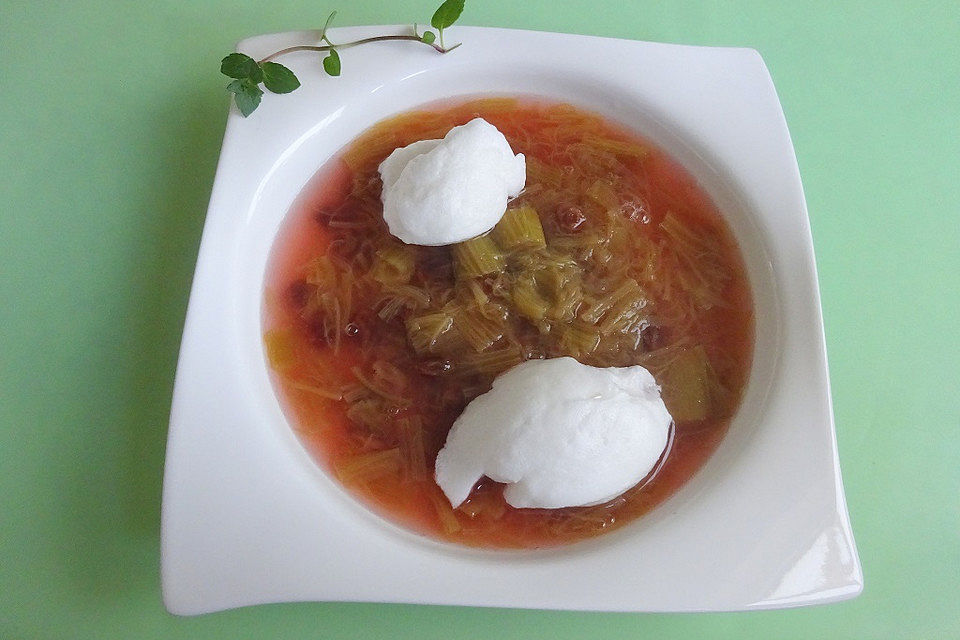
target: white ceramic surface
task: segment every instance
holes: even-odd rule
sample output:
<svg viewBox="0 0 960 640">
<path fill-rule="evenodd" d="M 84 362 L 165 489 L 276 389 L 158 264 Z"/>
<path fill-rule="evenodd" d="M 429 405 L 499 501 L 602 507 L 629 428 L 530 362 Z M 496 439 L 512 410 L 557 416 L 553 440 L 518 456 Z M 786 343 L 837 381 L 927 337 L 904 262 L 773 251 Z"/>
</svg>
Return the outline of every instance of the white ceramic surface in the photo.
<svg viewBox="0 0 960 640">
<path fill-rule="evenodd" d="M 175 614 L 196 614 L 256 603 L 309 600 L 399 602 L 616 611 L 690 611 L 760 609 L 836 601 L 859 594 L 863 578 L 845 506 L 835 441 L 822 322 L 810 229 L 796 161 L 778 98 L 762 59 L 754 50 L 692 47 L 559 34 L 459 27 L 447 34 L 465 45 L 445 57 L 411 43 L 385 43 L 343 51 L 343 77 L 323 77 L 315 54 L 294 54 L 282 60 L 299 75 L 304 87 L 287 96 L 265 95 L 263 105 L 248 120 L 231 111 L 209 208 L 184 331 L 171 414 L 162 512 L 162 579 L 165 604 Z M 692 481 L 647 517 L 604 537 L 556 550 L 521 552 L 476 551 L 425 539 L 384 521 L 351 498 L 310 459 L 286 422 L 270 384 L 260 339 L 260 301 L 265 264 L 274 234 L 301 187 L 331 154 L 379 119 L 432 100 L 478 93 L 542 95 L 594 110 L 657 141 L 693 172 L 724 212 L 744 251 L 757 306 L 756 358 L 743 404 L 722 446 Z M 238 49 L 256 56 L 290 45 L 316 42 L 315 31 L 260 36 L 241 42 Z M 360 27 L 335 30 L 334 41 L 344 41 L 405 27 Z"/>
</svg>

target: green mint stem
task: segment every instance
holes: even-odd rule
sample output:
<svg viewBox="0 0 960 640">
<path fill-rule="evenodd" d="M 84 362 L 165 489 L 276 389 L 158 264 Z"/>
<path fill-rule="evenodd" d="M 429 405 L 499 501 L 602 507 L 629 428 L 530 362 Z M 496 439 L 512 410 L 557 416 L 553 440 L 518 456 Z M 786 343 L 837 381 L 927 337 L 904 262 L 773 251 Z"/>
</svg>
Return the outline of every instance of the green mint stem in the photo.
<svg viewBox="0 0 960 640">
<path fill-rule="evenodd" d="M 440 44 L 434 43 L 427 43 L 415 35 L 387 35 L 371 37 L 338 45 L 336 45 L 336 49 L 343 49 L 351 47 L 374 42 L 391 41 L 411 41 L 420 42 L 434 49 L 440 53 L 447 53 L 456 48 L 459 44 L 453 46 L 448 49 L 443 46 L 442 31 L 440 37 Z M 259 60 L 260 65 L 286 54 L 301 51 L 327 52 L 333 49 L 333 45 L 297 45 L 280 50 L 269 55 Z"/>
</svg>

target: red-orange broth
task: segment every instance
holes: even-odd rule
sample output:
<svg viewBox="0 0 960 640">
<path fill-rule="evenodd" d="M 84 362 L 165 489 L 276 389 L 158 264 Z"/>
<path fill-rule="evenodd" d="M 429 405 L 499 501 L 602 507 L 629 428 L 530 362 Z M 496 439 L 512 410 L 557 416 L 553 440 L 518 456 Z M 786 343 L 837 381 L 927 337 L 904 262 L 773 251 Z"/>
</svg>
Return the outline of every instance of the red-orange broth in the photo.
<svg viewBox="0 0 960 640">
<path fill-rule="evenodd" d="M 425 535 L 472 546 L 495 548 L 540 548 L 570 543 L 620 527 L 642 515 L 673 493 L 703 465 L 725 434 L 749 373 L 753 341 L 752 299 L 738 245 L 712 202 L 693 177 L 655 145 L 597 116 L 568 105 L 535 99 L 487 98 L 431 107 L 390 118 L 369 129 L 323 166 L 304 188 L 275 241 L 267 271 L 263 319 L 264 339 L 277 390 L 291 424 L 312 455 L 352 493 L 384 517 Z M 674 443 L 655 474 L 605 505 L 552 510 L 514 509 L 502 500 L 502 485 L 482 479 L 464 505 L 453 510 L 433 480 L 433 462 L 454 420 L 470 400 L 488 389 L 495 375 L 524 359 L 572 355 L 592 366 L 644 365 L 654 373 L 675 422 Z M 497 271 L 472 278 L 454 263 L 450 247 L 413 247 L 393 239 L 383 222 L 377 166 L 394 148 L 443 134 L 479 115 L 495 125 L 528 161 L 527 188 L 509 207 L 533 206 L 547 244 L 504 253 Z M 533 311 L 521 297 L 522 283 L 535 289 Z"/>
</svg>

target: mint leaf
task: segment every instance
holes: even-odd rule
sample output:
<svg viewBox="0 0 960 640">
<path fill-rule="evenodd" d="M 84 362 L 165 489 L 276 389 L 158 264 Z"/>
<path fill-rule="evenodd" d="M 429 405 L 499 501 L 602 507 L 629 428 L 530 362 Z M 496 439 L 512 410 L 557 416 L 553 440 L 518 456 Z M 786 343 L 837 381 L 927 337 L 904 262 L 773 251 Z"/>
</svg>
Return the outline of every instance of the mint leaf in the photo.
<svg viewBox="0 0 960 640">
<path fill-rule="evenodd" d="M 232 53 L 223 58 L 221 65 L 221 73 L 229 77 L 239 79 L 249 79 L 258 84 L 262 78 L 262 72 L 260 67 L 254 59 L 242 53 Z"/>
<path fill-rule="evenodd" d="M 322 29 L 320 38 L 321 42 L 325 40 L 332 45 L 326 37 L 326 33 L 330 25 L 337 14 L 337 12 L 333 10 L 328 16 L 324 25 Z"/>
<path fill-rule="evenodd" d="M 300 86 L 299 80 L 291 70 L 283 65 L 273 62 L 265 62 L 262 66 L 263 78 L 263 82 L 267 89 L 274 93 L 281 94 L 292 92 Z"/>
<path fill-rule="evenodd" d="M 444 29 L 453 25 L 460 16 L 464 8 L 464 0 L 445 0 L 436 11 L 431 20 L 431 25 L 438 30 Z"/>
<path fill-rule="evenodd" d="M 339 76 L 341 72 L 341 62 L 340 57 L 336 49 L 331 49 L 328 56 L 323 59 L 323 67 L 327 74 L 331 76 Z"/>
<path fill-rule="evenodd" d="M 425 31 L 421 37 L 421 39 L 424 43 L 431 44 L 435 41 L 436 37 L 434 33 L 430 31 Z"/>
<path fill-rule="evenodd" d="M 244 89 L 244 80 L 234 80 L 227 85 L 226 89 L 230 92 L 234 94 L 241 93 Z"/>
<path fill-rule="evenodd" d="M 237 107 L 241 114 L 245 117 L 249 116 L 260 104 L 263 91 L 249 79 L 235 80 L 227 86 L 228 91 L 234 94 L 234 100 Z"/>
</svg>

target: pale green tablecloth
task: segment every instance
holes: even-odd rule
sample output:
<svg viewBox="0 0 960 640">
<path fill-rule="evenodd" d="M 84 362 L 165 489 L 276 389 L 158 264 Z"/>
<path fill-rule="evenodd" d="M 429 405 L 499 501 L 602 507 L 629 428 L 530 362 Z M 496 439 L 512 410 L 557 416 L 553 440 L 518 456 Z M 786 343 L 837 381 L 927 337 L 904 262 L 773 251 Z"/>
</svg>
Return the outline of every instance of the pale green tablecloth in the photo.
<svg viewBox="0 0 960 640">
<path fill-rule="evenodd" d="M 851 515 L 865 571 L 866 593 L 851 602 L 801 610 L 721 615 L 611 615 L 407 606 L 308 604 L 257 607 L 194 619 L 175 619 L 162 609 L 158 577 L 158 512 L 168 408 L 188 290 L 228 106 L 217 64 L 237 39 L 257 33 L 319 26 L 329 9 L 339 8 L 341 24 L 425 22 L 434 10 L 433 1 L 279 2 L 31 2 L 0 2 L 0 556 L 0 637 L 5 638 L 436 638 L 619 638 L 960 637 L 960 371 L 957 327 L 960 299 L 960 8 L 956 2 L 679 2 L 470 0 L 462 22 L 697 44 L 755 47 L 762 53 L 779 90 L 804 177 L 820 271 L 840 452 Z"/>
</svg>

